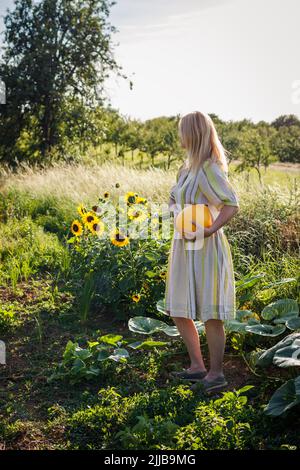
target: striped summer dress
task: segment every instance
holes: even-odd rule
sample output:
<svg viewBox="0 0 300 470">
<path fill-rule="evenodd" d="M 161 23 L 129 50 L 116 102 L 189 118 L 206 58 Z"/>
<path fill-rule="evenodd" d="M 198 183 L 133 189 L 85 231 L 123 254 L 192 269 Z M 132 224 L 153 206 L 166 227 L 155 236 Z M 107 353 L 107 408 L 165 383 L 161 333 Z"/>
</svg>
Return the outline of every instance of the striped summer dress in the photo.
<svg viewBox="0 0 300 470">
<path fill-rule="evenodd" d="M 192 242 L 177 236 L 172 238 L 167 267 L 164 302 L 165 314 L 175 317 L 184 317 L 204 322 L 210 319 L 230 320 L 235 318 L 236 313 L 235 294 L 235 284 L 232 257 L 228 241 L 222 227 L 212 235 L 204 239 L 201 249 L 193 250 L 187 250 L 187 244 Z M 177 177 L 177 183 L 171 188 L 170 195 L 182 209 L 188 204 L 207 204 L 214 221 L 224 205 L 239 206 L 237 195 L 229 180 L 227 175 L 217 162 L 208 159 L 204 163 L 195 176 L 185 168 Z"/>
</svg>

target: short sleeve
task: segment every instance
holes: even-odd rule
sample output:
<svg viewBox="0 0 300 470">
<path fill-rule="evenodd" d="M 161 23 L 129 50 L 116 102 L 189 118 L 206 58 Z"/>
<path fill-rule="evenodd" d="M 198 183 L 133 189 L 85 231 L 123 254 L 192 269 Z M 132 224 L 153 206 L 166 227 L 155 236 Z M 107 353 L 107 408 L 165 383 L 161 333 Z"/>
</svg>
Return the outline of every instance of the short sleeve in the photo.
<svg viewBox="0 0 300 470">
<path fill-rule="evenodd" d="M 199 179 L 199 183 L 201 190 L 207 199 L 209 203 L 215 206 L 219 210 L 225 205 L 234 206 L 239 207 L 239 202 L 237 194 L 235 190 L 229 180 L 227 174 L 220 165 L 214 162 L 210 162 L 206 165 L 206 161 L 200 171 Z"/>
</svg>

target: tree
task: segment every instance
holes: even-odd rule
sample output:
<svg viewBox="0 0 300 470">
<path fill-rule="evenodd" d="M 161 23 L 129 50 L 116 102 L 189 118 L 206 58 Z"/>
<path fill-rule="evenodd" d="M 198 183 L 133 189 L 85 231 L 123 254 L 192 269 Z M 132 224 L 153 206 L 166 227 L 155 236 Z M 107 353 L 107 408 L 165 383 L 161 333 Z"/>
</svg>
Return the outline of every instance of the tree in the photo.
<svg viewBox="0 0 300 470">
<path fill-rule="evenodd" d="M 114 59 L 111 41 L 111 33 L 117 30 L 107 22 L 110 7 L 116 3 L 108 0 L 42 0 L 37 3 L 30 0 L 15 0 L 15 10 L 7 14 L 4 20 L 6 29 L 4 54 L 0 68 L 0 77 L 7 86 L 7 104 L 2 114 L 0 131 L 9 154 L 7 147 L 15 146 L 22 130 L 27 126 L 31 116 L 35 116 L 37 124 L 35 131 L 42 155 L 45 156 L 53 147 L 61 144 L 63 139 L 60 129 L 64 116 L 65 99 L 75 98 L 84 106 L 97 106 L 104 103 L 104 83 L 109 71 L 115 71 L 124 78 L 128 78 L 120 72 L 121 68 Z M 4 138 L 8 127 L 10 140 Z"/>
<path fill-rule="evenodd" d="M 290 114 L 292 115 L 282 115 L 280 116 L 270 124 L 278 130 L 282 127 L 287 127 L 296 126 L 300 127 L 300 121 L 296 115 Z"/>
<path fill-rule="evenodd" d="M 269 141 L 260 129 L 249 129 L 240 134 L 240 142 L 237 151 L 237 155 L 240 162 L 236 168 L 236 171 L 247 171 L 249 176 L 249 171 L 253 168 L 257 171 L 260 183 L 261 183 L 261 166 L 267 167 L 274 159 L 274 157 L 270 148 Z"/>
<path fill-rule="evenodd" d="M 300 126 L 291 126 L 289 127 L 280 127 L 276 133 L 271 140 L 271 147 L 274 153 L 279 159 L 282 162 L 287 162 L 300 163 Z"/>
</svg>

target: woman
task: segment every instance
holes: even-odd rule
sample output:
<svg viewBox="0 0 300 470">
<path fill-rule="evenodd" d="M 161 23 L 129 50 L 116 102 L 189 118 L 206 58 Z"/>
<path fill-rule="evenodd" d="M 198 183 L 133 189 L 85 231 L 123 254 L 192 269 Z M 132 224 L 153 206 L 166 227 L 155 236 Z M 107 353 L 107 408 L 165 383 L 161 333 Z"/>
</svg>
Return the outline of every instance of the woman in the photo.
<svg viewBox="0 0 300 470">
<path fill-rule="evenodd" d="M 235 288 L 234 273 L 230 248 L 222 227 L 239 211 L 239 204 L 237 196 L 227 177 L 228 169 L 225 151 L 219 139 L 213 122 L 207 114 L 196 111 L 182 117 L 179 122 L 179 133 L 182 147 L 186 149 L 187 157 L 177 175 L 177 183 L 171 188 L 169 206 L 174 215 L 174 222 L 179 211 L 190 204 L 206 204 L 212 217 L 212 226 L 203 229 L 198 223 L 196 232 L 183 232 L 183 237 L 173 236 L 169 255 L 166 280 L 165 299 L 166 313 L 172 317 L 187 348 L 190 358 L 190 368 L 172 375 L 194 381 L 200 380 L 206 391 L 218 390 L 227 385 L 223 370 L 223 360 L 225 344 L 224 320 L 235 319 Z M 210 368 L 207 372 L 201 352 L 199 335 L 193 320 L 199 320 L 204 322 L 210 358 Z M 190 249 L 192 241 L 200 237 L 204 237 L 201 249 Z"/>
</svg>

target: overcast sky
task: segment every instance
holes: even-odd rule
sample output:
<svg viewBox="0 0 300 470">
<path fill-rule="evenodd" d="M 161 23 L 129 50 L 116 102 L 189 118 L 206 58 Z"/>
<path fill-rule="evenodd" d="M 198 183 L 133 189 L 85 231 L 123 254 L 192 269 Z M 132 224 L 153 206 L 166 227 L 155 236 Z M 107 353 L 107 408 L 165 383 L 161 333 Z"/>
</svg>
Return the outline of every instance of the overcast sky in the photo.
<svg viewBox="0 0 300 470">
<path fill-rule="evenodd" d="M 196 110 L 217 114 L 224 119 L 238 119 L 249 118 L 256 122 L 260 120 L 271 121 L 279 115 L 292 113 L 300 116 L 300 67 L 300 0 L 119 0 L 111 9 L 110 22 L 120 31 L 113 36 L 115 58 L 124 71 L 133 81 L 133 91 L 129 87 L 129 83 L 123 79 L 110 78 L 107 83 L 108 91 L 112 105 L 124 115 L 144 119 L 162 115 L 181 114 Z M 0 15 L 9 6 L 13 4 L 13 0 L 1 0 Z"/>
</svg>

